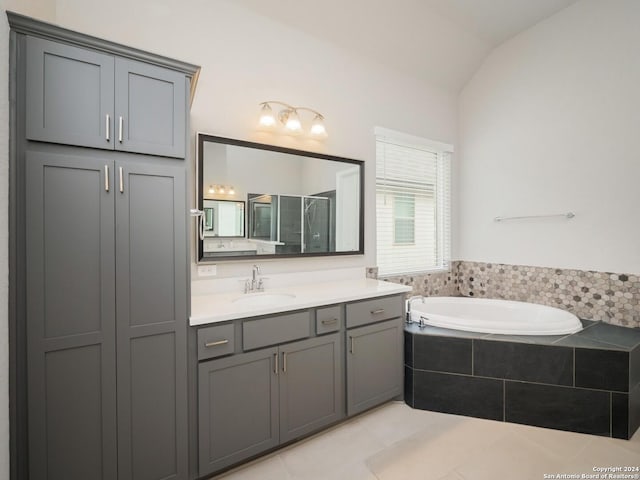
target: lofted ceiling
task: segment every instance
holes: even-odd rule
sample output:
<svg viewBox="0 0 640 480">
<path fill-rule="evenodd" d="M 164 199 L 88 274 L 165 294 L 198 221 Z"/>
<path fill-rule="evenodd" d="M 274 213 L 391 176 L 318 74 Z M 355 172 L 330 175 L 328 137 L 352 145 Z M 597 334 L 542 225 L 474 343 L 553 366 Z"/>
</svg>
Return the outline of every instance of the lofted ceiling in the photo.
<svg viewBox="0 0 640 480">
<path fill-rule="evenodd" d="M 282 0 L 275 2 L 260 0 L 232 0 L 234 4 L 241 5 L 262 15 L 300 30 L 345 49 L 454 92 L 458 92 L 467 82 L 491 50 L 506 40 L 573 3 L 578 0 L 322 0 Z"/>
</svg>

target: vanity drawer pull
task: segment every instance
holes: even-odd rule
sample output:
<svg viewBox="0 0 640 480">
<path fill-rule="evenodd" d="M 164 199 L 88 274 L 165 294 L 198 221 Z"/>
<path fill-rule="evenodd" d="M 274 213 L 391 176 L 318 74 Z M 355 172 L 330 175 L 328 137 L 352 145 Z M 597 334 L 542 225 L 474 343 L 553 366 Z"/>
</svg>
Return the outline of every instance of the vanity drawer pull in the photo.
<svg viewBox="0 0 640 480">
<path fill-rule="evenodd" d="M 228 338 L 223 340 L 216 341 L 212 342 L 209 342 L 205 343 L 205 347 L 208 348 L 223 345 L 230 343 L 229 342 Z"/>
<path fill-rule="evenodd" d="M 278 375 L 279 373 L 279 355 L 278 353 L 274 353 L 274 371 L 275 375 Z"/>
<path fill-rule="evenodd" d="M 385 309 L 377 309 L 370 312 L 373 315 L 383 314 L 385 311 Z"/>
<path fill-rule="evenodd" d="M 322 325 L 333 325 L 337 323 L 338 321 L 337 317 L 332 319 L 324 320 L 321 321 Z"/>
</svg>

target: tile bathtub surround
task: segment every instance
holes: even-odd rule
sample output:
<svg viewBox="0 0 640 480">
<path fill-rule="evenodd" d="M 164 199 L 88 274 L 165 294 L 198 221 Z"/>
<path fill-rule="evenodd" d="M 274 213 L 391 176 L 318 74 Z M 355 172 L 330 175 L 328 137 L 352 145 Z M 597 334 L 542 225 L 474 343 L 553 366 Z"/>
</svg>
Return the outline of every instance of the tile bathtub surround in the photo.
<svg viewBox="0 0 640 480">
<path fill-rule="evenodd" d="M 541 267 L 460 261 L 453 264 L 455 271 L 453 278 L 457 281 L 458 295 L 522 301 L 552 306 L 567 310 L 584 319 L 596 320 L 627 327 L 640 327 L 640 275 Z"/>
<path fill-rule="evenodd" d="M 411 286 L 413 290 L 409 295 L 442 296 L 461 296 L 513 300 L 553 306 L 573 313 L 582 319 L 601 321 L 615 325 L 640 329 L 640 275 L 517 265 L 462 261 L 452 261 L 450 267 L 450 271 L 381 277 L 380 279 Z M 368 267 L 366 277 L 379 279 L 378 267 Z"/>
<path fill-rule="evenodd" d="M 414 289 L 410 295 L 441 296 L 459 296 L 459 291 L 456 280 L 456 270 L 452 264 L 451 271 L 443 271 L 412 274 L 393 276 L 387 276 L 378 279 L 410 286 Z M 370 278 L 378 278 L 377 268 L 367 268 L 367 276 L 374 275 Z"/>
<path fill-rule="evenodd" d="M 415 325 L 405 326 L 405 377 L 405 397 L 414 408 L 619 438 L 628 438 L 640 427 L 640 332 L 606 324 L 583 321 L 586 329 L 571 335 L 547 338 L 539 337 L 522 338 L 517 336 L 482 334 L 462 337 L 458 331 L 427 327 L 422 329 Z"/>
</svg>

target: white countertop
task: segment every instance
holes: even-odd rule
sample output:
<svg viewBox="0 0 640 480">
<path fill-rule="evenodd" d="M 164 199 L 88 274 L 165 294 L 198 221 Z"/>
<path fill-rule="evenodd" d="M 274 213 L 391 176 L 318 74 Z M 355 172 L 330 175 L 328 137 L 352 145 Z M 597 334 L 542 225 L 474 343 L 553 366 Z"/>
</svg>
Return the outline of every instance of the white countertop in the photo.
<svg viewBox="0 0 640 480">
<path fill-rule="evenodd" d="M 273 305 L 263 306 L 252 306 L 233 301 L 247 295 L 239 292 L 227 292 L 191 295 L 191 308 L 190 325 L 194 326 L 225 321 L 242 318 L 277 313 L 358 300 L 363 299 L 408 292 L 413 289 L 408 286 L 366 278 L 312 283 L 275 288 L 266 288 L 264 294 L 287 294 L 296 296 Z"/>
</svg>

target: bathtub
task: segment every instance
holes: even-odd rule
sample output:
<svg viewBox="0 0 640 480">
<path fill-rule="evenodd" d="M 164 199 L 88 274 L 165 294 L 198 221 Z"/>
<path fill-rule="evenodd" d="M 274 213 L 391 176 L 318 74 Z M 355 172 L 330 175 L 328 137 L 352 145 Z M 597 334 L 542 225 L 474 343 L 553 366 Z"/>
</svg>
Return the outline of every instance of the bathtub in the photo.
<svg viewBox="0 0 640 480">
<path fill-rule="evenodd" d="M 557 308 L 541 305 L 514 301 L 461 297 L 428 297 L 423 300 L 417 299 L 411 301 L 410 316 L 411 320 L 417 323 L 421 319 L 428 325 L 450 329 L 470 331 L 481 333 L 519 335 L 563 335 L 577 332 L 582 329 L 582 325 L 578 317 L 571 313 Z"/>
</svg>

